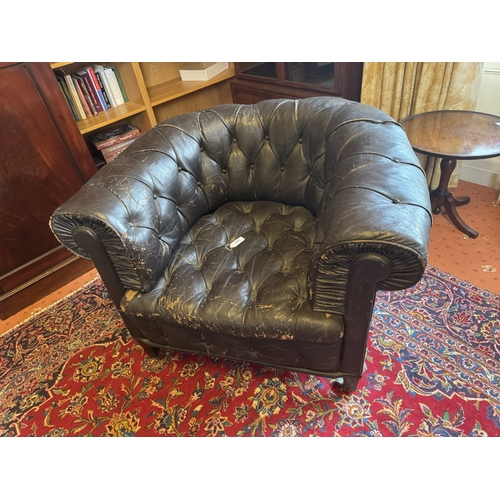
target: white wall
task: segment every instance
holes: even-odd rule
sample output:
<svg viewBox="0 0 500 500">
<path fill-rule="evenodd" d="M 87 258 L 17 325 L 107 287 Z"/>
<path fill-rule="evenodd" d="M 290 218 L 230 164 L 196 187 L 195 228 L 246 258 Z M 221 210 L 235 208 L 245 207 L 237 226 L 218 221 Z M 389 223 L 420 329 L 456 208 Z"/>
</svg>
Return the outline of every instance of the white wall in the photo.
<svg viewBox="0 0 500 500">
<path fill-rule="evenodd" d="M 480 89 L 476 110 L 479 111 L 500 116 L 500 62 L 485 63 L 485 69 Z M 467 160 L 462 161 L 460 173 L 460 179 L 482 185 L 495 188 L 500 190 L 500 157 L 488 159 L 471 161 Z"/>
</svg>

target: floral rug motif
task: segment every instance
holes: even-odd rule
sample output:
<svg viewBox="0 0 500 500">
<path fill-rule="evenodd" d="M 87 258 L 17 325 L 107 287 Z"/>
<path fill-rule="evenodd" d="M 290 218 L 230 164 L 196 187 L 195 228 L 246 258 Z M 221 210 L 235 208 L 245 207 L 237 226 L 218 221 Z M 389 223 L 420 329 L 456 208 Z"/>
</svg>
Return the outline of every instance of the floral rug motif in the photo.
<svg viewBox="0 0 500 500">
<path fill-rule="evenodd" d="M 378 292 L 373 318 L 364 374 L 355 393 L 345 394 L 329 379 L 175 351 L 165 351 L 161 359 L 145 356 L 141 347 L 131 339 L 100 280 L 96 280 L 0 337 L 0 436 L 15 436 L 500 436 L 500 296 L 487 292 L 429 266 L 421 282 L 411 289 L 399 292 Z"/>
</svg>

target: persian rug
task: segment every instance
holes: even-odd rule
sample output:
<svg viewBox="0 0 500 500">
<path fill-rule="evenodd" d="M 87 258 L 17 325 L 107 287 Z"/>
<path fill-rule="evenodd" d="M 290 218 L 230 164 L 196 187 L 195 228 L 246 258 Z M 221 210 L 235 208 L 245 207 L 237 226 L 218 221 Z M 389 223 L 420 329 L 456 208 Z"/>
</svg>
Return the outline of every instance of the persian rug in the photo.
<svg viewBox="0 0 500 500">
<path fill-rule="evenodd" d="M 500 436 L 500 296 L 490 293 L 429 266 L 420 283 L 404 292 L 378 292 L 363 376 L 355 393 L 345 394 L 329 379 L 248 364 L 167 350 L 158 358 L 147 357 L 140 346 L 130 338 L 101 281 L 97 279 L 0 337 L 0 435 L 5 436 Z"/>
</svg>

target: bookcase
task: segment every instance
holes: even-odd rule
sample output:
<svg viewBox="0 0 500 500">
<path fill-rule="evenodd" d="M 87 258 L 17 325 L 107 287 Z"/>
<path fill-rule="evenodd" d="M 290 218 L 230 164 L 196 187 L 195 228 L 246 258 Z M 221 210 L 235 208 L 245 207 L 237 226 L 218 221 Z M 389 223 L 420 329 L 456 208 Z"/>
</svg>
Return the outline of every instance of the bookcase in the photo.
<svg viewBox="0 0 500 500">
<path fill-rule="evenodd" d="M 228 69 L 208 81 L 181 81 L 179 70 L 190 63 L 184 62 L 76 62 L 54 62 L 49 65 L 54 70 L 61 69 L 68 74 L 73 73 L 86 66 L 96 64 L 117 66 L 128 96 L 128 102 L 99 113 L 95 116 L 77 121 L 78 128 L 84 138 L 91 132 L 120 122 L 129 121 L 143 132 L 148 130 L 158 123 L 172 116 L 221 104 L 233 102 L 229 80 L 235 76 L 235 70 L 234 63 L 229 63 Z"/>
</svg>

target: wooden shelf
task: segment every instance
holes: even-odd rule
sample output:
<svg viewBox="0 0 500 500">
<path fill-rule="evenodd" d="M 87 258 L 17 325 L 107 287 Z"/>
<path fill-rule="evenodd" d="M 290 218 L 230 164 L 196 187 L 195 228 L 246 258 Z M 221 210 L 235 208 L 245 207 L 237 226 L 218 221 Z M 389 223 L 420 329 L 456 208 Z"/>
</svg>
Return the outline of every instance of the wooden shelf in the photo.
<svg viewBox="0 0 500 500">
<path fill-rule="evenodd" d="M 233 66 L 211 79 L 206 81 L 182 81 L 180 77 L 148 88 L 148 91 L 151 104 L 153 107 L 189 94 L 223 81 L 227 80 L 235 76 L 235 70 Z"/>
<path fill-rule="evenodd" d="M 128 102 L 117 107 L 112 108 L 106 111 L 102 111 L 96 116 L 82 120 L 77 122 L 78 127 L 82 135 L 114 123 L 142 112 L 146 110 L 146 107 L 132 102 Z"/>
<path fill-rule="evenodd" d="M 100 112 L 95 116 L 75 121 L 80 132 L 84 135 L 99 129 L 127 119 L 134 123 L 141 131 L 145 132 L 167 117 L 180 113 L 232 101 L 228 80 L 232 79 L 235 75 L 234 63 L 229 63 L 229 68 L 208 81 L 195 81 L 185 82 L 181 80 L 179 70 L 187 64 L 179 62 L 164 62 L 152 63 L 122 62 L 110 63 L 102 62 L 98 64 L 106 65 L 110 64 L 118 67 L 130 102 Z M 82 67 L 95 64 L 91 62 L 51 62 L 50 66 L 53 70 L 63 69 L 67 75 L 77 71 Z"/>
<path fill-rule="evenodd" d="M 56 69 L 61 68 L 70 64 L 73 64 L 70 62 L 52 62 L 54 63 L 49 63 L 52 69 Z"/>
</svg>

